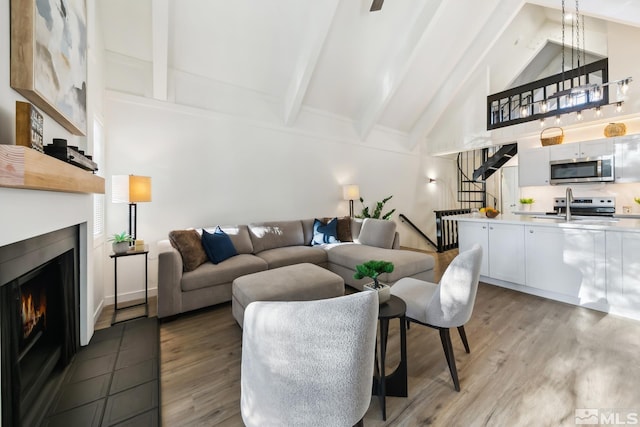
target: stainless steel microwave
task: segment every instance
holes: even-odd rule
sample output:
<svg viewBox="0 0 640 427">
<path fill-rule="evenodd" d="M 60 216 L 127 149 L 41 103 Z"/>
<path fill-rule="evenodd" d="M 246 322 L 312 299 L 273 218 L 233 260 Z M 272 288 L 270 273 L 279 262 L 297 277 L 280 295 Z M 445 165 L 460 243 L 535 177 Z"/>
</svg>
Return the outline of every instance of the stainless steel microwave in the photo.
<svg viewBox="0 0 640 427">
<path fill-rule="evenodd" d="M 607 155 L 605 156 L 553 161 L 550 162 L 550 184 L 561 184 L 595 182 L 611 182 L 615 180 L 614 155 Z"/>
</svg>

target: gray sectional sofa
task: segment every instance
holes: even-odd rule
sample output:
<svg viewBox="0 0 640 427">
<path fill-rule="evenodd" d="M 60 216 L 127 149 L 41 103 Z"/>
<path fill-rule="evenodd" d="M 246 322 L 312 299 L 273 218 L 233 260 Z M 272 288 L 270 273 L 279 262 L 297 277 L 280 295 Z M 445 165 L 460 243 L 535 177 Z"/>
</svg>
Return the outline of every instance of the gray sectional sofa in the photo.
<svg viewBox="0 0 640 427">
<path fill-rule="evenodd" d="M 315 246 L 310 245 L 313 235 L 313 219 L 299 220 L 266 222 L 220 227 L 230 238 L 238 254 L 217 264 L 206 262 L 191 271 L 184 271 L 182 256 L 168 239 L 158 242 L 158 317 L 163 318 L 231 300 L 233 280 L 244 275 L 294 264 L 310 263 L 326 268 L 342 277 L 347 285 L 359 289 L 370 280 L 365 279 L 359 280 L 354 279 L 355 265 L 374 259 L 392 261 L 395 266 L 394 272 L 379 276 L 382 282 L 392 284 L 404 276 L 433 282 L 434 258 L 428 254 L 400 249 L 395 222 L 374 219 L 356 220 L 346 220 L 353 242 L 344 242 Z"/>
</svg>

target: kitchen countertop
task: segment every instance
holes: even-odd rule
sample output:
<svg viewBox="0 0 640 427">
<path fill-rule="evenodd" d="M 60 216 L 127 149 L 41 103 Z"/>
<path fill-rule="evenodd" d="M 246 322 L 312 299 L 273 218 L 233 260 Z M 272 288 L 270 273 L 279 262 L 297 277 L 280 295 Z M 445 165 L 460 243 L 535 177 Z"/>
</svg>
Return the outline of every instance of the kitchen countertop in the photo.
<svg viewBox="0 0 640 427">
<path fill-rule="evenodd" d="M 640 232 L 640 215 L 616 215 L 613 219 L 611 218 L 577 216 L 571 221 L 567 222 L 564 218 L 551 215 L 547 215 L 543 212 L 539 213 L 533 212 L 526 212 L 526 214 L 501 214 L 494 218 L 489 218 L 480 213 L 456 215 L 443 217 L 446 220 L 454 220 L 472 222 L 481 222 L 485 223 L 494 221 L 498 223 L 522 225 L 529 225 L 581 229 Z"/>
</svg>

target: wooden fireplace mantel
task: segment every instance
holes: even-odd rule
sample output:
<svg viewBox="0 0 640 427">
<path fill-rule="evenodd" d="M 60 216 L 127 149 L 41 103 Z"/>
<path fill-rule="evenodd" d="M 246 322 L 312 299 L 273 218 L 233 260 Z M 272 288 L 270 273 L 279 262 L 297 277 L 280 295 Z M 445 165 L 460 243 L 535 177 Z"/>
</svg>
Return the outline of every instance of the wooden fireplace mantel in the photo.
<svg viewBox="0 0 640 427">
<path fill-rule="evenodd" d="M 0 187 L 79 193 L 105 193 L 105 182 L 104 178 L 27 147 L 14 145 L 0 145 Z"/>
</svg>

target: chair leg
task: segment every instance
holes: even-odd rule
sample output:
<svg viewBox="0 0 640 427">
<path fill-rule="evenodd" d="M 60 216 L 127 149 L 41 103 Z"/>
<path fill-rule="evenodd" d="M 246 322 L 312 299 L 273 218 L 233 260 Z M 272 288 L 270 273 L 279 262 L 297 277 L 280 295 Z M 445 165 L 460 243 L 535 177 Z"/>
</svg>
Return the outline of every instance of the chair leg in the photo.
<svg viewBox="0 0 640 427">
<path fill-rule="evenodd" d="M 449 328 L 439 328 L 440 336 L 443 348 L 453 381 L 455 390 L 459 392 L 460 389 L 454 355 L 450 335 Z"/>
<path fill-rule="evenodd" d="M 460 336 L 466 351 L 466 353 L 470 353 L 470 349 L 468 343 L 466 335 L 464 328 L 464 326 L 460 326 L 456 329 L 458 329 L 459 333 Z"/>
</svg>

